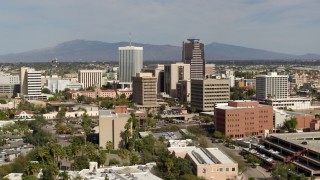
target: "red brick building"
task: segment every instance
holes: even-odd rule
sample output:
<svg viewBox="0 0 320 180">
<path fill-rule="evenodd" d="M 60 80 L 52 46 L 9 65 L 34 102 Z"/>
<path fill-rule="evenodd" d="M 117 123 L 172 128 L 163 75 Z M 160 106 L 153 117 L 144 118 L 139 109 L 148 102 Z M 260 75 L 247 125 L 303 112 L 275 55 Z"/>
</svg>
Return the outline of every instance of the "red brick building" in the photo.
<svg viewBox="0 0 320 180">
<path fill-rule="evenodd" d="M 256 101 L 247 101 L 239 100 L 237 101 L 229 101 L 227 106 L 219 106 L 215 108 L 215 124 L 216 130 L 227 136 L 234 138 L 240 138 L 254 136 L 263 136 L 263 130 L 269 130 L 271 133 L 273 129 L 273 110 L 272 106 L 261 105 Z"/>
</svg>

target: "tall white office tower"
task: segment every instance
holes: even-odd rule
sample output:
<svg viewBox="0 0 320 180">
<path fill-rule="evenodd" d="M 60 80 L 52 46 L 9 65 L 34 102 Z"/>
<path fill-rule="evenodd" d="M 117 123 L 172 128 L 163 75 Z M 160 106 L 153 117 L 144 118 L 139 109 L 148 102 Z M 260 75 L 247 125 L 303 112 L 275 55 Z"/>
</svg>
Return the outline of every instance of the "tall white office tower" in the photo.
<svg viewBox="0 0 320 180">
<path fill-rule="evenodd" d="M 137 73 L 141 72 L 141 70 L 143 67 L 143 47 L 127 46 L 125 47 L 119 47 L 119 81 L 123 86 L 129 86 L 131 89 L 132 81 L 132 77 L 135 77 Z"/>
<path fill-rule="evenodd" d="M 272 99 L 283 99 L 288 98 L 288 75 L 279 75 L 278 76 L 276 72 L 269 72 L 268 75 L 260 75 L 256 76 L 256 96 L 258 100 L 262 100 L 271 98 Z"/>
<path fill-rule="evenodd" d="M 21 67 L 20 78 L 20 92 L 23 97 L 27 100 L 46 100 L 48 97 L 48 95 L 43 95 L 41 92 L 41 71 L 36 71 L 35 69 L 27 67 Z"/>
<path fill-rule="evenodd" d="M 78 82 L 83 84 L 83 88 L 85 88 L 85 89 L 92 86 L 96 86 L 101 87 L 102 85 L 102 77 L 103 71 L 101 70 L 79 70 L 78 75 Z"/>
</svg>

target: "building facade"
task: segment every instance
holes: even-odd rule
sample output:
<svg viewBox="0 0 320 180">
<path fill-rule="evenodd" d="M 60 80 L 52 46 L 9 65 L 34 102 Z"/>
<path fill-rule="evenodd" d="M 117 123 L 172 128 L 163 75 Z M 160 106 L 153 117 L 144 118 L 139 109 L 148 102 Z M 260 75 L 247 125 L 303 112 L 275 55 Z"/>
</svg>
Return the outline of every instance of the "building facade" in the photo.
<svg viewBox="0 0 320 180">
<path fill-rule="evenodd" d="M 279 75 L 278 76 L 276 72 L 271 72 L 267 74 L 269 75 L 260 75 L 256 76 L 256 96 L 258 100 L 270 99 L 283 99 L 288 98 L 288 76 L 286 75 Z"/>
<path fill-rule="evenodd" d="M 220 132 L 226 136 L 230 136 L 232 138 L 239 138 L 255 136 L 262 136 L 265 130 L 269 130 L 271 133 L 273 129 L 273 110 L 272 106 L 260 105 L 258 101 L 245 101 L 239 100 L 237 101 L 229 101 L 227 106 L 220 106 L 215 108 L 215 118 L 216 116 L 215 122 L 216 130 Z"/>
<path fill-rule="evenodd" d="M 48 96 L 50 96 L 51 95 L 42 94 L 41 91 L 41 71 L 35 71 L 35 69 L 27 67 L 21 67 L 20 76 L 20 92 L 24 99 L 29 100 L 47 100 Z"/>
<path fill-rule="evenodd" d="M 193 167 L 193 172 L 197 175 L 195 176 L 201 177 L 205 179 L 223 179 L 234 180 L 238 179 L 238 164 L 231 159 L 221 151 L 217 148 L 200 148 L 193 146 L 187 146 L 185 147 L 170 147 L 167 149 L 171 152 L 174 152 L 177 157 L 184 158 L 190 161 Z"/>
<path fill-rule="evenodd" d="M 157 102 L 157 98 L 156 79 L 157 78 L 152 76 L 152 73 L 137 73 L 135 78 L 134 76 L 132 79 L 133 81 L 133 90 L 132 88 L 133 94 L 133 102 L 140 105 L 147 105 L 156 104 Z"/>
<path fill-rule="evenodd" d="M 125 126 L 130 116 L 131 115 L 127 113 L 117 114 L 114 113 L 109 110 L 100 110 L 99 113 L 99 147 L 105 148 L 108 141 L 112 142 L 114 149 L 118 149 L 121 147 L 123 147 L 124 143 L 121 135 L 125 130 Z"/>
<path fill-rule="evenodd" d="M 178 101 L 185 102 L 190 102 L 191 100 L 191 80 L 181 80 L 177 83 L 176 87 L 177 89 L 177 98 L 180 100 Z"/>
<path fill-rule="evenodd" d="M 225 103 L 229 101 L 230 99 L 230 88 L 229 79 L 191 79 L 191 107 L 198 111 L 213 111 L 216 103 Z"/>
<path fill-rule="evenodd" d="M 156 85 L 157 89 L 157 94 L 161 94 L 159 93 L 164 92 L 164 65 L 162 64 L 157 64 L 153 65 L 148 65 L 146 69 L 144 69 L 144 72 L 148 72 L 152 73 L 153 76 L 156 77 L 157 81 Z"/>
<path fill-rule="evenodd" d="M 190 64 L 190 69 L 191 79 L 198 78 L 204 78 L 205 74 L 205 69 L 204 50 L 204 44 L 200 42 L 200 39 L 187 39 L 189 40 L 183 42 L 182 61 L 186 64 Z"/>
<path fill-rule="evenodd" d="M 139 73 L 143 67 L 143 47 L 127 46 L 125 47 L 119 47 L 119 82 L 124 84 L 127 83 L 131 84 L 132 80 L 132 77 L 136 75 L 136 73 Z"/>
<path fill-rule="evenodd" d="M 101 87 L 102 85 L 102 77 L 103 71 L 101 70 L 79 70 L 78 79 L 79 77 L 78 82 L 83 84 L 83 88 L 85 88 L 85 89 L 92 86 L 96 86 Z"/>
<path fill-rule="evenodd" d="M 189 80 L 190 78 L 190 64 L 178 63 L 174 63 L 176 64 L 171 64 L 165 65 L 164 70 L 164 91 L 172 97 L 177 97 L 177 93 L 176 84 L 177 84 L 179 80 Z"/>
</svg>

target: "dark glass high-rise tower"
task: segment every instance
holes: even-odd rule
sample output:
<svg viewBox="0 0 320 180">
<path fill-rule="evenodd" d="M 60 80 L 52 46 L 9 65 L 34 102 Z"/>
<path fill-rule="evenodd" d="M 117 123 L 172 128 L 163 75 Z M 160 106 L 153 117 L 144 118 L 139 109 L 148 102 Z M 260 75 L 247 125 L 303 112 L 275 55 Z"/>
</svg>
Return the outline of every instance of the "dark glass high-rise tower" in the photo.
<svg viewBox="0 0 320 180">
<path fill-rule="evenodd" d="M 190 64 L 190 73 L 191 79 L 200 78 L 204 78 L 205 73 L 205 69 L 204 50 L 204 44 L 200 42 L 200 39 L 187 39 L 187 41 L 184 41 L 183 44 L 182 57 L 182 61 L 186 64 Z"/>
</svg>

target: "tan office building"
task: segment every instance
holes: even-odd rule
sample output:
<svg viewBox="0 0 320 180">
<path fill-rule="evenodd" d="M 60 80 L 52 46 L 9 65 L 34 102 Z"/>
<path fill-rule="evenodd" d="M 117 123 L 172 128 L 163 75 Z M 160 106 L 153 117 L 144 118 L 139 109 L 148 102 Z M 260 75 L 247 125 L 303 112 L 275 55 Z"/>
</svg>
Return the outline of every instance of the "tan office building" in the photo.
<svg viewBox="0 0 320 180">
<path fill-rule="evenodd" d="M 101 70 L 79 70 L 78 78 L 79 78 L 78 82 L 81 83 L 83 83 L 83 88 L 85 89 L 92 86 L 97 85 L 100 87 L 102 86 L 102 77 L 103 71 Z"/>
<path fill-rule="evenodd" d="M 132 77 L 133 83 L 133 102 L 140 105 L 149 105 L 156 104 L 157 100 L 156 77 L 154 77 L 153 78 L 152 73 L 138 73 L 137 72 L 136 77 Z"/>
<path fill-rule="evenodd" d="M 115 113 L 110 110 L 100 110 L 99 113 L 99 146 L 105 149 L 106 143 L 109 141 L 111 141 L 114 147 L 114 149 L 118 149 L 124 145 L 123 138 L 122 140 L 121 133 L 125 131 L 125 125 L 127 122 L 130 116 L 131 115 L 127 113 L 117 114 Z"/>
<path fill-rule="evenodd" d="M 225 103 L 229 101 L 230 99 L 230 90 L 229 79 L 191 79 L 191 107 L 198 111 L 213 111 L 216 103 Z"/>
<path fill-rule="evenodd" d="M 164 72 L 164 91 L 172 97 L 177 97 L 177 93 L 176 84 L 177 84 L 179 80 L 189 80 L 190 78 L 190 64 L 186 64 L 179 62 L 181 63 L 171 64 L 165 65 Z"/>
<path fill-rule="evenodd" d="M 273 129 L 273 110 L 272 106 L 262 105 L 259 104 L 258 101 L 250 101 L 238 100 L 236 101 L 229 101 L 228 105 L 215 108 L 215 124 L 216 130 L 220 132 L 226 136 L 230 136 L 232 138 L 240 138 L 254 136 L 263 136 L 265 130 L 269 130 L 271 133 Z"/>
</svg>

